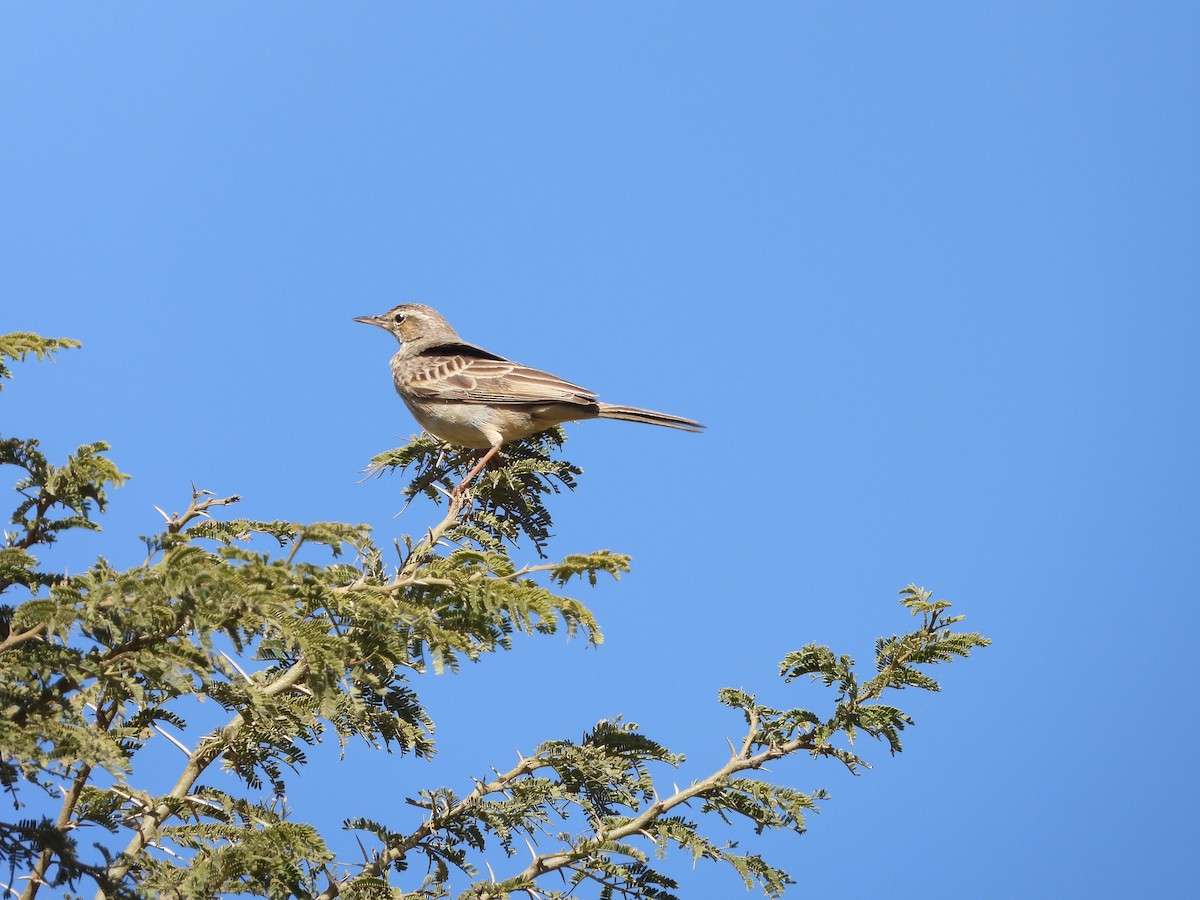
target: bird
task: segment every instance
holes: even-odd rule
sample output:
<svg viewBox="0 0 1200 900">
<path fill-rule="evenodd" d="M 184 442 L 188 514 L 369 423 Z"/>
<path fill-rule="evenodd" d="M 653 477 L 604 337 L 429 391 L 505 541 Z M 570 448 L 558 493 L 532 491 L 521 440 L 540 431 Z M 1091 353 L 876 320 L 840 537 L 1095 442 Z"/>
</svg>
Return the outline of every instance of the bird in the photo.
<svg viewBox="0 0 1200 900">
<path fill-rule="evenodd" d="M 656 425 L 699 433 L 706 427 L 695 420 L 645 409 L 602 402 L 594 392 L 549 373 L 513 361 L 462 340 L 447 320 L 434 309 L 423 304 L 403 303 L 380 315 L 354 317 L 353 321 L 376 326 L 395 336 L 401 348 L 390 360 L 395 389 L 421 427 L 434 436 L 453 445 L 486 451 L 454 491 L 462 492 L 506 443 L 531 435 L 567 421 L 606 418 Z"/>
</svg>

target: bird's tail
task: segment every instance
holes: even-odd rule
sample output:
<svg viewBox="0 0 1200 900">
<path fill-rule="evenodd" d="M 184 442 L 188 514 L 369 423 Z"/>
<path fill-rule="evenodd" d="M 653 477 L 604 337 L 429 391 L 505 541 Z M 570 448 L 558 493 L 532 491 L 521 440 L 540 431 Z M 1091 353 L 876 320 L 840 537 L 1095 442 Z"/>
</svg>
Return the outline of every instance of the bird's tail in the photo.
<svg viewBox="0 0 1200 900">
<path fill-rule="evenodd" d="M 600 402 L 599 407 L 598 417 L 643 423 L 675 428 L 691 432 L 700 432 L 704 430 L 705 426 L 698 422 L 690 419 L 649 410 L 634 407 L 611 404 Z"/>
</svg>

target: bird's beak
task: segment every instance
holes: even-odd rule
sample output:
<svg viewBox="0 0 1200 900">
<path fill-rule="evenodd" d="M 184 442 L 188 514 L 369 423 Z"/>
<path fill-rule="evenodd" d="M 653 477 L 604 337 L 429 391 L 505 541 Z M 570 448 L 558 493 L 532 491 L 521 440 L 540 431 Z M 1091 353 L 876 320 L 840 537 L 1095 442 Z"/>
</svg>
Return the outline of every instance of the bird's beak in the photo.
<svg viewBox="0 0 1200 900">
<path fill-rule="evenodd" d="M 384 328 L 388 327 L 386 323 L 381 316 L 363 316 L 359 317 L 354 317 L 352 321 L 373 325 Z"/>
</svg>

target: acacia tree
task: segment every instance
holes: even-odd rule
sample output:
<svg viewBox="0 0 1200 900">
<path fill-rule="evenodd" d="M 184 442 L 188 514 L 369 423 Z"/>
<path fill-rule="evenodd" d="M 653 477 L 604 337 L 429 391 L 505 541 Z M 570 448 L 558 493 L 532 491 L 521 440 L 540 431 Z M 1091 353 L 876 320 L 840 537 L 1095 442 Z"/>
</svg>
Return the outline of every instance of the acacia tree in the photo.
<svg viewBox="0 0 1200 900">
<path fill-rule="evenodd" d="M 911 718 L 882 698 L 901 688 L 939 689 L 926 668 L 987 645 L 985 637 L 956 630 L 948 603 L 910 585 L 899 600 L 916 619 L 912 631 L 877 640 L 874 673 L 862 677 L 849 657 L 812 644 L 786 656 L 779 666 L 784 679 L 816 678 L 832 692 L 826 711 L 769 708 L 741 690 L 723 690 L 717 698 L 744 718 L 744 733 L 720 768 L 682 788 L 661 789 L 654 775 L 684 760 L 620 718 L 602 720 L 579 740 L 548 740 L 511 768 L 460 786 L 413 791 L 408 814 L 393 822 L 346 819 L 363 849 L 362 859 L 338 859 L 323 836 L 284 806 L 286 779 L 302 773 L 309 748 L 330 737 L 421 758 L 433 754 L 432 722 L 413 687 L 429 671 L 445 671 L 511 646 L 512 635 L 567 631 L 599 644 L 601 633 L 588 607 L 562 593 L 570 582 L 626 572 L 629 557 L 603 550 L 544 561 L 552 522 L 544 501 L 550 492 L 573 487 L 579 470 L 555 456 L 564 438 L 553 430 L 508 447 L 502 463 L 461 496 L 448 490 L 471 460 L 425 438 L 375 457 L 374 472 L 408 471 L 407 498 L 424 494 L 444 504 L 444 516 L 421 536 L 400 538 L 386 557 L 365 525 L 248 520 L 221 515 L 238 500 L 194 489 L 183 513 L 167 514 L 141 565 L 121 571 L 102 559 L 75 576 L 41 569 L 34 552 L 70 529 L 97 529 L 108 491 L 125 480 L 100 441 L 82 446 L 61 465 L 49 462 L 34 439 L 0 437 L 0 464 L 15 468 L 17 503 L 0 552 L 0 591 L 11 604 L 0 608 L 0 780 L 16 813 L 0 823 L 0 875 L 12 894 L 31 899 L 48 886 L 64 897 L 95 889 L 97 896 L 203 898 L 238 894 L 276 898 L 600 897 L 671 898 L 676 885 L 654 862 L 673 851 L 724 863 L 774 898 L 792 879 L 760 856 L 709 836 L 713 820 L 746 820 L 756 829 L 805 831 L 805 815 L 825 793 L 805 793 L 764 779 L 762 766 L 783 756 L 832 757 L 854 771 L 864 763 L 848 743 L 860 732 L 883 741 L 894 755 Z M 0 338 L 0 383 L 11 375 L 3 363 L 79 345 L 74 341 L 11 333 Z M 149 751 L 168 743 L 181 753 L 177 779 L 167 793 L 149 792 L 141 765 Z M 188 718 L 201 698 L 217 703 L 227 718 L 214 729 L 190 729 Z M 57 815 L 23 816 L 32 794 L 54 799 Z M 235 776 L 235 793 L 213 786 L 214 767 Z M 521 567 L 512 557 L 524 545 L 540 558 Z"/>
</svg>

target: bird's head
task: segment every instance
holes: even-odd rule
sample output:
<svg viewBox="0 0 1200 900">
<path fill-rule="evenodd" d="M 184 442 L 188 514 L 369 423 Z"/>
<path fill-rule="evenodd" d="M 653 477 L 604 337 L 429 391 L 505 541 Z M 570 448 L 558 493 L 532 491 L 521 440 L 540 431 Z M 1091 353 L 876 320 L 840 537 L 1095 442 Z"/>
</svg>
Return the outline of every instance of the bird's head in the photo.
<svg viewBox="0 0 1200 900">
<path fill-rule="evenodd" d="M 446 342 L 457 342 L 461 340 L 452 327 L 438 312 L 427 306 L 419 304 L 400 304 L 382 315 L 354 317 L 354 321 L 377 326 L 389 332 L 403 345 L 429 345 Z"/>
</svg>

